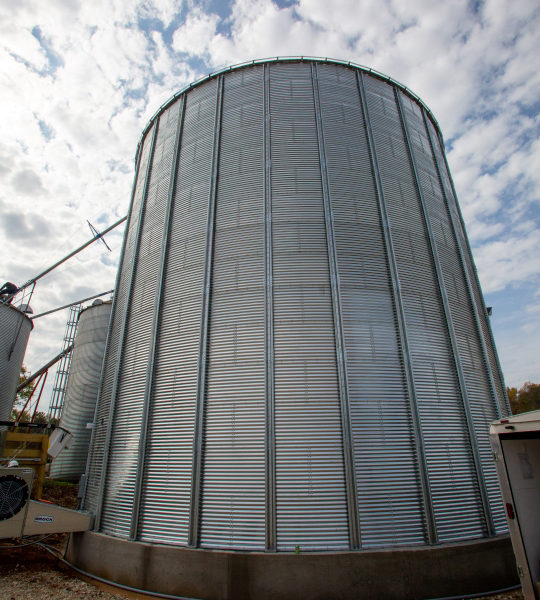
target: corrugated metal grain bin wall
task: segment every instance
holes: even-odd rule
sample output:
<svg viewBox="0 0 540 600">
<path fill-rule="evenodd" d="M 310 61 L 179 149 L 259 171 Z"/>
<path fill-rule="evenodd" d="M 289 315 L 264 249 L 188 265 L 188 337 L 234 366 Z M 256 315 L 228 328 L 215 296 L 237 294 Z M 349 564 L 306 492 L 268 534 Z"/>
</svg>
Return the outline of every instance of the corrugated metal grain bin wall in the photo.
<svg viewBox="0 0 540 600">
<path fill-rule="evenodd" d="M 10 420 L 24 357 L 29 337 L 33 324 L 29 317 L 12 305 L 0 302 L 0 420 Z"/>
<path fill-rule="evenodd" d="M 89 472 L 85 507 L 97 512 L 97 531 L 134 540 L 208 548 L 288 551 L 323 550 L 430 544 L 485 537 L 507 531 L 488 441 L 489 423 L 509 410 L 479 284 L 435 120 L 418 98 L 395 82 L 359 68 L 330 61 L 291 60 L 262 62 L 225 71 L 187 89 L 163 108 L 148 126 L 139 149 L 136 181 L 118 280 Z"/>
<path fill-rule="evenodd" d="M 77 331 L 60 424 L 75 436 L 70 448 L 62 452 L 52 463 L 50 474 L 52 478 L 77 482 L 85 471 L 91 435 L 91 431 L 86 425 L 93 422 L 110 319 L 112 302 L 99 302 L 86 308 L 80 313 Z"/>
</svg>

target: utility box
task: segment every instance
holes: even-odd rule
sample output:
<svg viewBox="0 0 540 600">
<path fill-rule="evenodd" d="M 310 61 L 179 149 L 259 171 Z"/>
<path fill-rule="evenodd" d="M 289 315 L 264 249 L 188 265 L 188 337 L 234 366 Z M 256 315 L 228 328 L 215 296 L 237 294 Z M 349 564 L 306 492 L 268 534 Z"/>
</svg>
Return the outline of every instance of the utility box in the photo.
<svg viewBox="0 0 540 600">
<path fill-rule="evenodd" d="M 540 410 L 500 419 L 492 423 L 490 430 L 490 439 L 506 511 L 506 515 L 524 595 L 527 600 L 540 600 Z"/>
<path fill-rule="evenodd" d="M 70 432 L 66 430 L 61 427 L 59 427 L 54 430 L 49 439 L 48 456 L 52 458 L 56 458 L 62 450 L 67 449 L 70 447 L 73 441 L 74 437 Z"/>
</svg>

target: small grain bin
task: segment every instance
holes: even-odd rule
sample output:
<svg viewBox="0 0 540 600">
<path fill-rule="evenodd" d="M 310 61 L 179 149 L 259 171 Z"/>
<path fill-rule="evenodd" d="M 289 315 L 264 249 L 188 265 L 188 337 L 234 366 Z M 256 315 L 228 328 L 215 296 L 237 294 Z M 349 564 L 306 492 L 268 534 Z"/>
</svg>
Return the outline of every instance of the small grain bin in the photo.
<svg viewBox="0 0 540 600">
<path fill-rule="evenodd" d="M 50 474 L 51 478 L 77 482 L 85 471 L 91 435 L 91 429 L 86 426 L 93 423 L 111 311 L 112 301 L 104 302 L 98 299 L 91 305 L 81 311 L 79 319 L 60 423 L 60 425 L 75 436 L 70 448 L 62 452 L 52 463 Z"/>
<path fill-rule="evenodd" d="M 30 318 L 23 312 L 11 304 L 0 302 L 0 420 L 10 420 L 24 357 L 30 333 L 34 327 Z"/>
</svg>

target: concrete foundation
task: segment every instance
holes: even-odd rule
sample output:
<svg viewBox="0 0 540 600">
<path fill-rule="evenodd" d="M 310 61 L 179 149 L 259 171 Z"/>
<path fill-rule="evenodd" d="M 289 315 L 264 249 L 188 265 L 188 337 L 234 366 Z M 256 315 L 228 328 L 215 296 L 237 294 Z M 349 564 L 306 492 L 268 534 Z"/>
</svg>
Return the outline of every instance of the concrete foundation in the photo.
<svg viewBox="0 0 540 600">
<path fill-rule="evenodd" d="M 113 582 L 151 592 L 209 600 L 321 600 L 325 599 L 386 600 L 417 600 L 483 593 L 520 584 L 509 536 L 431 547 L 411 547 L 390 550 L 299 554 L 214 551 L 127 541 L 92 532 L 72 534 L 67 559 L 78 568 Z"/>
</svg>

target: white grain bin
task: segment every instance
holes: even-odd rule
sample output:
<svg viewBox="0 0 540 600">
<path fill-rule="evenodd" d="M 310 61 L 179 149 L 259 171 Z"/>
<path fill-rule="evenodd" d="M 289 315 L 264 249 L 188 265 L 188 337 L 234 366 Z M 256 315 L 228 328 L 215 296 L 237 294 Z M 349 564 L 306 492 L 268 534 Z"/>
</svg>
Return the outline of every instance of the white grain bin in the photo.
<svg viewBox="0 0 540 600">
<path fill-rule="evenodd" d="M 30 333 L 34 327 L 30 318 L 23 312 L 11 304 L 0 302 L 0 420 L 10 420 L 20 376 L 24 357 Z"/>
<path fill-rule="evenodd" d="M 65 428 L 75 436 L 70 448 L 62 452 L 52 463 L 50 473 L 51 478 L 77 482 L 85 471 L 92 429 L 86 426 L 93 424 L 103 360 L 111 313 L 112 301 L 104 302 L 99 299 L 80 312 L 79 319 L 60 422 L 60 426 Z"/>
</svg>

